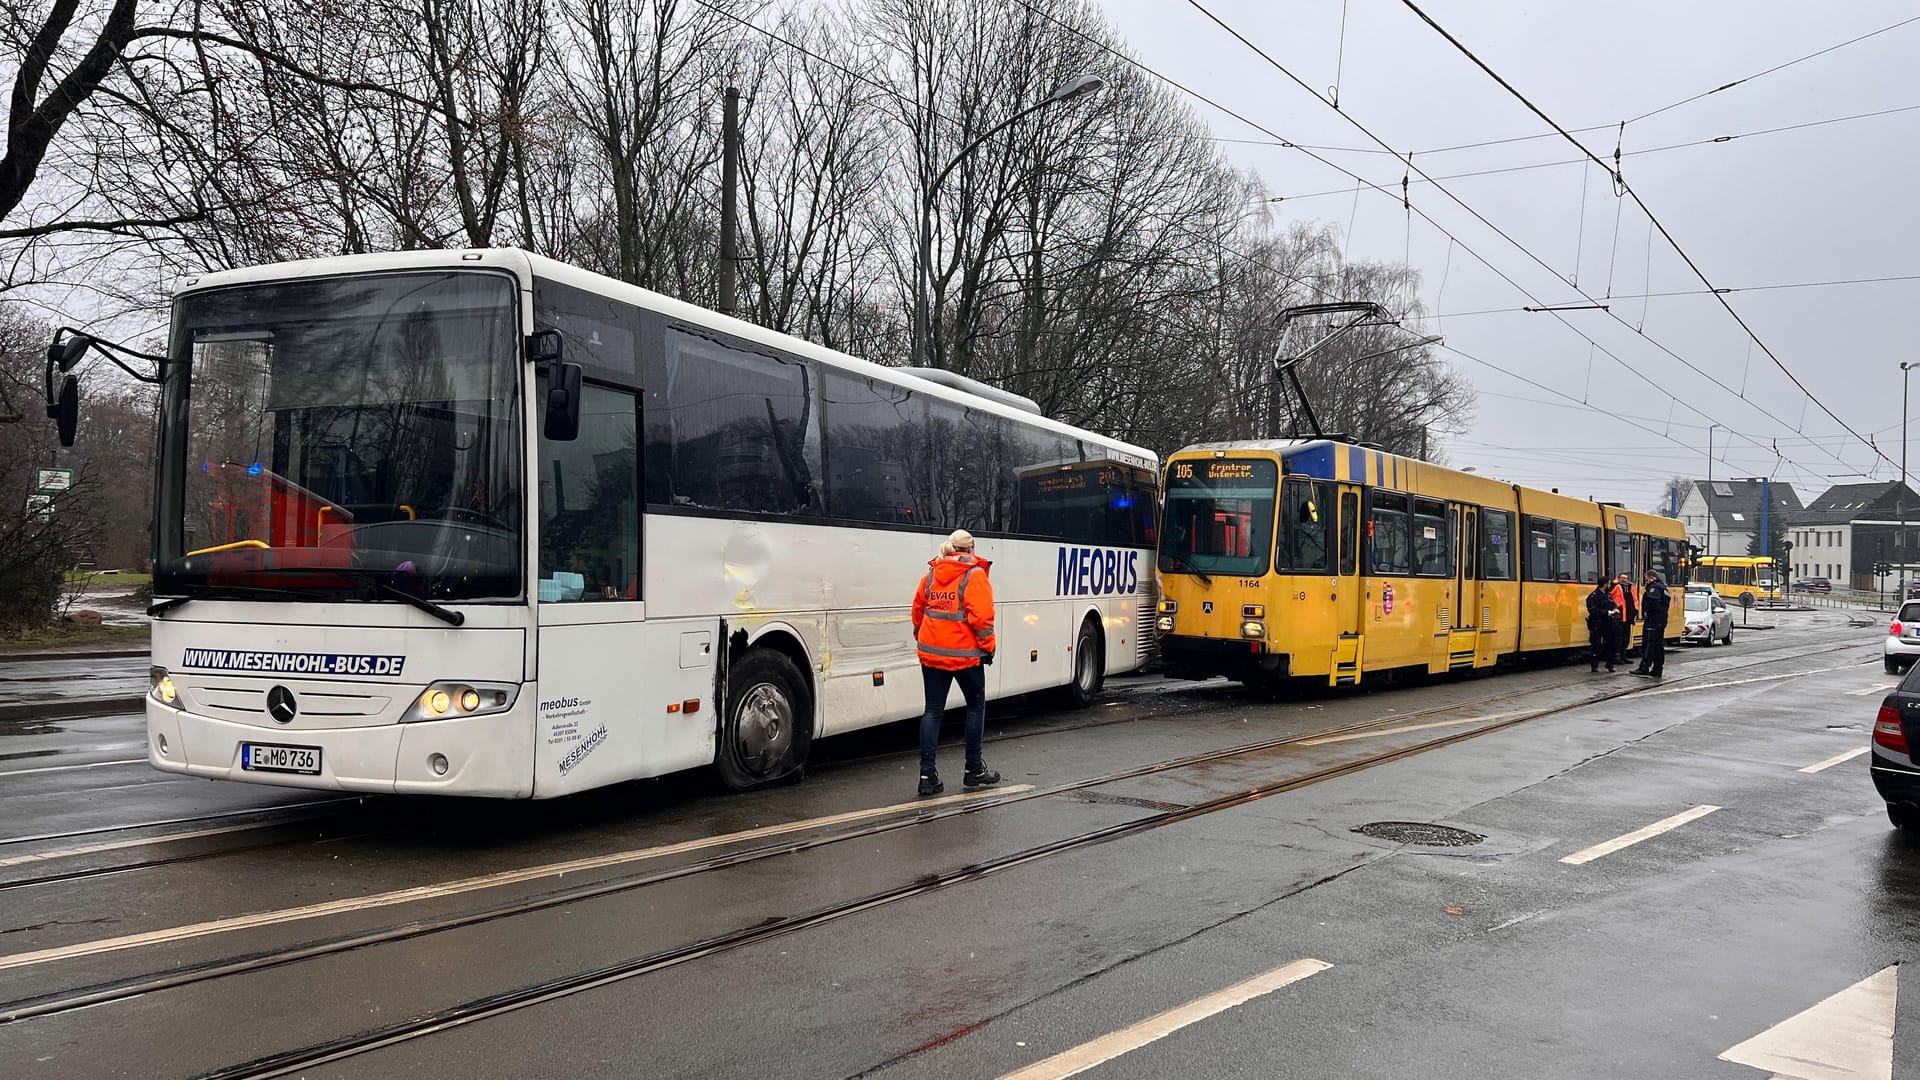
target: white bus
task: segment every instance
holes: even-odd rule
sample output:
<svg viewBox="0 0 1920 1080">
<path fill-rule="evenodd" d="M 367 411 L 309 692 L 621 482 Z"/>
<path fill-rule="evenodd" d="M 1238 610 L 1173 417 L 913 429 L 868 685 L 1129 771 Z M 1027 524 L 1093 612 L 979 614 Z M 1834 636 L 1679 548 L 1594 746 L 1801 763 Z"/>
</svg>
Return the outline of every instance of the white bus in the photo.
<svg viewBox="0 0 1920 1080">
<path fill-rule="evenodd" d="M 1047 419 L 1006 393 L 944 375 L 883 367 L 518 250 L 353 255 L 210 274 L 185 281 L 174 299 L 158 451 L 149 759 L 159 769 L 199 776 L 337 790 L 544 797 L 711 764 L 734 789 L 770 782 L 801 771 L 813 739 L 919 715 L 923 696 L 909 619 L 911 591 L 947 531 L 965 526 L 994 565 L 1000 647 L 987 679 L 991 697 L 1059 687 L 1083 704 L 1108 675 L 1137 668 L 1151 646 L 1156 459 L 1150 452 Z M 1037 467 L 1068 479 L 1038 483 Z"/>
</svg>

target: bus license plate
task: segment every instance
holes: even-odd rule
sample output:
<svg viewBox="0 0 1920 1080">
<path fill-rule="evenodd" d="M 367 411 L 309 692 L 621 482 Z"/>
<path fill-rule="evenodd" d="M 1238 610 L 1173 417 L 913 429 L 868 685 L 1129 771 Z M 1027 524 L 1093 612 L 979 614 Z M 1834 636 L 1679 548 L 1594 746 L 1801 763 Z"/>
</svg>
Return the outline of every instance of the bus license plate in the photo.
<svg viewBox="0 0 1920 1080">
<path fill-rule="evenodd" d="M 241 766 L 243 770 L 285 772 L 312 775 L 320 774 L 321 751 L 320 747 L 241 743 Z"/>
</svg>

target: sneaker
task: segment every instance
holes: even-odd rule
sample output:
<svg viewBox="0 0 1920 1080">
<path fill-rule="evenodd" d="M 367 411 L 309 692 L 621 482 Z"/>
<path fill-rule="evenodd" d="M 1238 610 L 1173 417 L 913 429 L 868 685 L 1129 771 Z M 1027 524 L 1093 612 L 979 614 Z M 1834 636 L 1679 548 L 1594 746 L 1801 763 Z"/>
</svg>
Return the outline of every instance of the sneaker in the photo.
<svg viewBox="0 0 1920 1080">
<path fill-rule="evenodd" d="M 918 794 L 923 797 L 940 794 L 944 789 L 944 785 L 936 773 L 925 773 L 920 776 L 918 790 Z"/>
<path fill-rule="evenodd" d="M 963 778 L 963 786 L 968 789 L 989 787 L 998 784 L 1001 780 L 1001 774 L 981 764 L 967 770 Z"/>
</svg>

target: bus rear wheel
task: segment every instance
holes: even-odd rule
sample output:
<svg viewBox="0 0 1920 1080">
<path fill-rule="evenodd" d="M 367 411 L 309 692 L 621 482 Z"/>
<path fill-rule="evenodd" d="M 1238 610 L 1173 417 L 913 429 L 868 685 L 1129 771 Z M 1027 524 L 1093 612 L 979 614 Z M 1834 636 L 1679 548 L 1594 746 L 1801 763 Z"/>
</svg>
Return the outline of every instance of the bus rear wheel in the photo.
<svg viewBox="0 0 1920 1080">
<path fill-rule="evenodd" d="M 790 659 L 776 651 L 760 648 L 749 650 L 732 664 L 727 680 L 728 694 L 724 715 L 719 727 L 716 766 L 722 783 L 730 790 L 742 791 L 764 786 L 800 774 L 810 748 L 812 706 L 803 677 Z"/>
<path fill-rule="evenodd" d="M 1090 705 L 1104 684 L 1104 663 L 1099 632 L 1095 623 L 1087 619 L 1080 627 L 1074 647 L 1071 679 L 1063 689 L 1067 704 L 1075 708 L 1084 708 Z"/>
</svg>

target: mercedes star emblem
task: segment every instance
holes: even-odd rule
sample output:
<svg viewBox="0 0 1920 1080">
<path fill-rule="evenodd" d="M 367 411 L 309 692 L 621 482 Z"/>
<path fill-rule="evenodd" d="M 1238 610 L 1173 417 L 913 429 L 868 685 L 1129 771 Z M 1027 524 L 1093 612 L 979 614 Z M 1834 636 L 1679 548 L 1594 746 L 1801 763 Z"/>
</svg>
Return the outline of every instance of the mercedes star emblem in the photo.
<svg viewBox="0 0 1920 1080">
<path fill-rule="evenodd" d="M 286 686 L 276 685 L 269 690 L 267 696 L 267 711 L 273 720 L 281 724 L 291 724 L 297 713 L 297 702 L 293 693 Z"/>
</svg>

